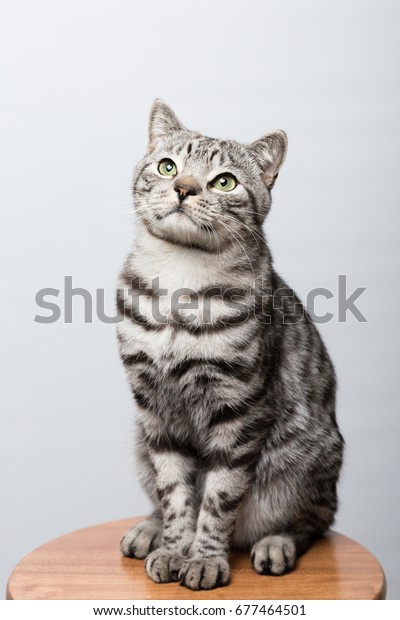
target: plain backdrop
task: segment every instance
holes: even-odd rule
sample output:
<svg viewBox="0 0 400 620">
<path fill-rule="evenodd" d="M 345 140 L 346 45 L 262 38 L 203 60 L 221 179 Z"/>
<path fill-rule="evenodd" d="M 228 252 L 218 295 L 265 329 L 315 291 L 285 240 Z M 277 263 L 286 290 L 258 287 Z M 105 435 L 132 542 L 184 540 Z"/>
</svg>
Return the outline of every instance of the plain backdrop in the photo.
<svg viewBox="0 0 400 620">
<path fill-rule="evenodd" d="M 317 312 L 331 311 L 335 318 L 319 327 L 336 366 L 339 381 L 338 417 L 348 447 L 340 487 L 340 507 L 335 528 L 359 541 L 378 557 L 387 574 L 389 598 L 400 598 L 399 537 L 399 279 L 398 256 L 399 234 L 399 3 L 394 0 L 345 0 L 155 1 L 16 0 L 3 5 L 0 30 L 1 138 L 1 342 L 1 589 L 16 562 L 35 547 L 70 530 L 105 521 L 145 513 L 150 507 L 135 478 L 131 442 L 134 407 L 118 357 L 114 326 L 94 318 L 91 324 L 84 323 L 82 299 L 75 299 L 72 323 L 39 324 L 33 317 L 47 314 L 36 306 L 35 293 L 46 287 L 60 289 L 59 302 L 62 308 L 65 275 L 72 276 L 74 286 L 105 291 L 107 313 L 113 313 L 116 276 L 133 240 L 130 190 L 133 166 L 145 151 L 148 113 L 154 97 L 165 98 L 188 127 L 216 137 L 249 141 L 280 127 L 289 135 L 289 154 L 273 192 L 273 208 L 265 226 L 278 270 L 303 299 L 314 287 L 326 287 L 335 294 L 331 300 L 318 299 Z M 356 303 L 368 322 L 360 323 L 349 313 L 347 322 L 337 320 L 338 274 L 346 274 L 349 294 L 355 287 L 367 287 Z"/>
</svg>

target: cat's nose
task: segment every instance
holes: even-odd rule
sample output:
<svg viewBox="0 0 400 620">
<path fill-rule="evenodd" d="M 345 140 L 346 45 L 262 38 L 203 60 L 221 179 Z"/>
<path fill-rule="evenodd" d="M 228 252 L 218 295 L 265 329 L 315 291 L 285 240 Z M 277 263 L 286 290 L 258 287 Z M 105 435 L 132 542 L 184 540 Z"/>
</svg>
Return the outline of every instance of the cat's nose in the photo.
<svg viewBox="0 0 400 620">
<path fill-rule="evenodd" d="M 178 193 L 178 197 L 180 201 L 184 200 L 188 195 L 195 195 L 199 193 L 201 189 L 201 187 L 197 180 L 193 176 L 189 176 L 184 178 L 176 180 L 174 186 L 175 191 Z"/>
</svg>

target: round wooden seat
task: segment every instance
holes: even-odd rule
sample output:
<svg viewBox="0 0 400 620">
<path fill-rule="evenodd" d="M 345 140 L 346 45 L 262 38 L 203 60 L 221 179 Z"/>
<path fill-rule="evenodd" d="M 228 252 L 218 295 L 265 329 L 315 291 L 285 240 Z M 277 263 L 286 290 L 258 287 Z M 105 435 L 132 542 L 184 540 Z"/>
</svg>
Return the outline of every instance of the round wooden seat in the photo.
<svg viewBox="0 0 400 620">
<path fill-rule="evenodd" d="M 7 599 L 41 599 L 118 600 L 175 599 L 299 600 L 322 599 L 384 599 L 386 590 L 384 573 L 379 563 L 371 553 L 352 539 L 332 531 L 315 543 L 307 553 L 299 559 L 295 571 L 281 577 L 259 576 L 251 567 L 249 554 L 233 553 L 231 561 L 232 571 L 231 581 L 228 586 L 209 591 L 192 591 L 175 583 L 155 584 L 146 575 L 143 561 L 122 557 L 119 548 L 119 541 L 128 528 L 142 519 L 137 518 L 115 521 L 87 528 L 70 533 L 45 544 L 29 554 L 16 566 L 9 579 L 7 590 Z"/>
</svg>

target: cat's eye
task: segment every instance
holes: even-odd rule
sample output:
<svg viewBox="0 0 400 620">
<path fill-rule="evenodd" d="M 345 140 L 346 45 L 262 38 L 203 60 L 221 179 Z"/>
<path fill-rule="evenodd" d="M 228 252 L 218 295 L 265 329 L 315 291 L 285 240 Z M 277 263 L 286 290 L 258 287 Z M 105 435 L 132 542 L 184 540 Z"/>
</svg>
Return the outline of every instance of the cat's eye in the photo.
<svg viewBox="0 0 400 620">
<path fill-rule="evenodd" d="M 174 162 L 170 159 L 164 159 L 159 163 L 158 168 L 158 170 L 161 175 L 166 176 L 175 176 L 177 173 L 177 168 Z"/>
<path fill-rule="evenodd" d="M 237 185 L 237 182 L 234 176 L 228 173 L 226 173 L 218 176 L 213 180 L 212 185 L 217 189 L 226 192 L 232 191 Z"/>
</svg>

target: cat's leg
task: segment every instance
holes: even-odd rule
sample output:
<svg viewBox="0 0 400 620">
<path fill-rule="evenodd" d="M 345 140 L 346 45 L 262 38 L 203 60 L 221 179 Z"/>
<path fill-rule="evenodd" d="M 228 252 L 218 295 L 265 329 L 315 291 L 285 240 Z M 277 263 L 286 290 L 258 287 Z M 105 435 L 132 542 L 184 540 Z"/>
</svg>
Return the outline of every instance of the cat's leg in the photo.
<svg viewBox="0 0 400 620">
<path fill-rule="evenodd" d="M 150 409 L 137 404 L 136 453 L 137 469 L 142 485 L 153 503 L 155 510 L 152 516 L 129 530 L 121 542 L 122 552 L 126 555 L 142 558 L 146 557 L 146 569 L 150 578 L 157 582 L 164 582 L 176 580 L 186 550 L 190 545 L 194 537 L 196 518 L 195 466 L 193 458 L 181 453 L 177 447 L 175 451 L 161 417 Z"/>
<path fill-rule="evenodd" d="M 234 546 L 251 549 L 251 561 L 254 568 L 259 574 L 275 575 L 279 576 L 294 569 L 298 557 L 307 551 L 315 539 L 323 534 L 332 523 L 336 509 L 335 481 L 325 486 L 325 492 L 318 497 L 314 489 L 308 488 L 306 482 L 298 487 L 289 484 L 283 480 L 271 481 L 269 487 L 262 489 L 257 478 L 252 489 L 246 497 L 240 508 L 233 539 Z"/>
<path fill-rule="evenodd" d="M 205 482 L 204 493 L 197 524 L 196 535 L 187 558 L 181 568 L 179 576 L 182 585 L 194 590 L 211 589 L 228 584 L 230 574 L 229 561 L 228 561 L 231 537 L 239 505 L 245 495 L 251 476 L 246 466 L 239 465 L 235 467 L 219 466 L 208 472 Z"/>
<path fill-rule="evenodd" d="M 158 547 L 147 556 L 145 566 L 149 577 L 157 583 L 178 580 L 179 571 L 184 561 L 185 555 L 194 538 L 196 520 L 195 505 L 194 470 L 194 463 L 192 458 L 173 450 L 149 448 L 150 457 L 154 468 L 157 493 L 159 498 L 163 524 Z"/>
<path fill-rule="evenodd" d="M 143 433 L 143 429 L 139 424 L 136 430 L 136 457 L 137 469 L 141 483 L 147 494 L 152 501 L 154 508 L 153 514 L 138 524 L 130 528 L 122 538 L 120 545 L 123 555 L 139 559 L 144 559 L 153 550 L 159 546 L 162 526 L 161 514 L 156 489 L 156 482 L 154 470 L 149 457 Z"/>
<path fill-rule="evenodd" d="M 250 550 L 252 563 L 256 571 L 261 574 L 281 575 L 294 569 L 297 558 L 307 551 L 311 544 L 332 525 L 337 508 L 337 483 L 342 455 L 342 444 L 341 437 L 331 432 L 331 436 L 322 429 L 319 437 L 305 444 L 303 439 L 295 438 L 280 445 L 264 446 L 260 453 L 251 489 L 242 503 L 236 522 L 233 543 L 237 547 Z"/>
<path fill-rule="evenodd" d="M 256 408 L 250 409 L 245 402 L 240 405 L 236 403 L 232 406 L 228 404 L 214 413 L 209 422 L 209 434 L 207 444 L 207 471 L 204 482 L 201 504 L 197 521 L 196 534 L 186 559 L 182 566 L 179 576 L 181 584 L 193 590 L 211 589 L 228 584 L 230 578 L 229 553 L 238 513 L 241 505 L 251 488 L 266 423 L 264 413 Z"/>
</svg>

